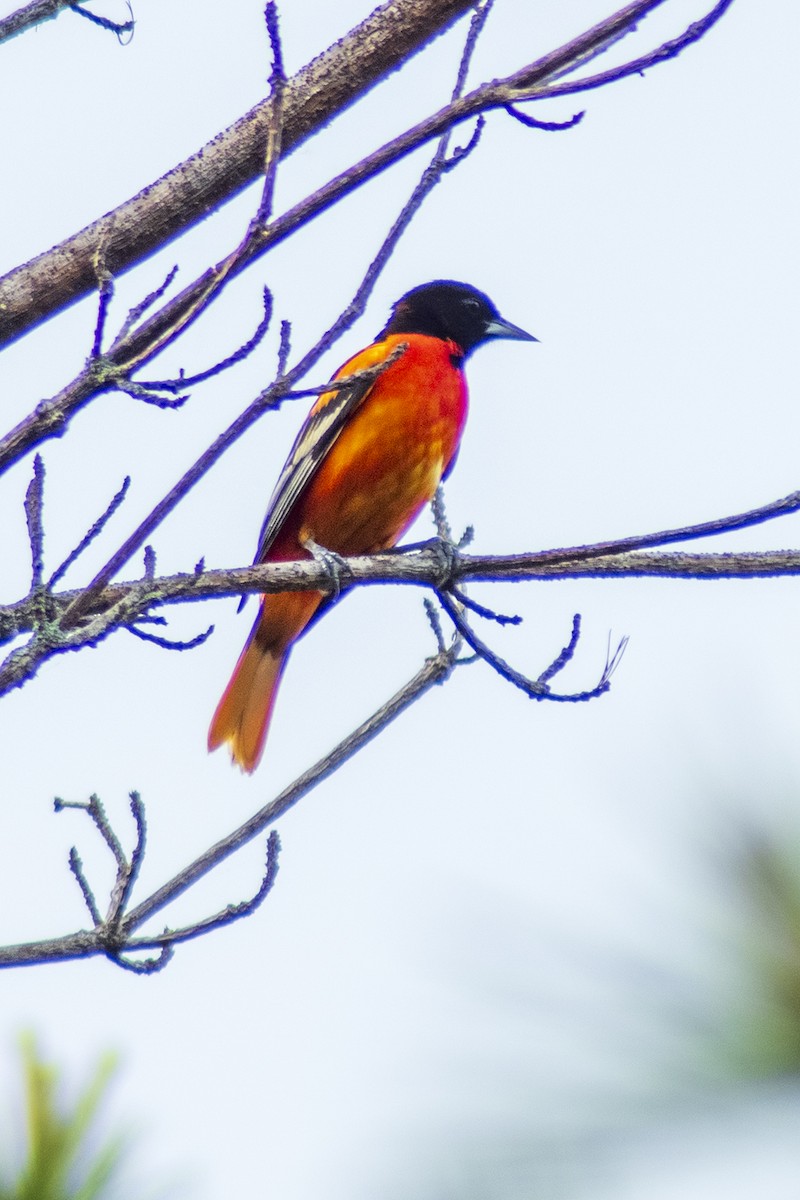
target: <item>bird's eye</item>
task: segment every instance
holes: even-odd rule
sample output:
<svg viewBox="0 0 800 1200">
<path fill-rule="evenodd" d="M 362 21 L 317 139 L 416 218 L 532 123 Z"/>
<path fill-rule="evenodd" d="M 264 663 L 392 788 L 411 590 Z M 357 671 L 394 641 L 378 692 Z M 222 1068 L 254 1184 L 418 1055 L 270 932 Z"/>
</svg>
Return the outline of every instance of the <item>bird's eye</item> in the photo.
<svg viewBox="0 0 800 1200">
<path fill-rule="evenodd" d="M 478 310 L 480 307 L 480 301 L 474 298 L 468 297 L 463 302 L 465 307 L 469 308 L 473 310 Z"/>
</svg>

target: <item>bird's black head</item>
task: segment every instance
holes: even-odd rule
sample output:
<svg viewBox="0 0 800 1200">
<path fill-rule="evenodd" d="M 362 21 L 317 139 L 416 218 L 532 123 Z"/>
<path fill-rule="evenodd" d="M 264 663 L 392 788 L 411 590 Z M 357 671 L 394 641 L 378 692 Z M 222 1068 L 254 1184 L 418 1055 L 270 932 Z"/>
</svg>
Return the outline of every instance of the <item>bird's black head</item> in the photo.
<svg viewBox="0 0 800 1200">
<path fill-rule="evenodd" d="M 391 318 L 381 335 L 411 333 L 428 335 L 455 342 L 463 351 L 465 357 L 480 344 L 494 338 L 502 338 L 533 341 L 538 340 L 520 328 L 503 319 L 489 297 L 469 285 L 451 280 L 437 280 L 419 286 L 408 292 L 394 305 Z"/>
</svg>

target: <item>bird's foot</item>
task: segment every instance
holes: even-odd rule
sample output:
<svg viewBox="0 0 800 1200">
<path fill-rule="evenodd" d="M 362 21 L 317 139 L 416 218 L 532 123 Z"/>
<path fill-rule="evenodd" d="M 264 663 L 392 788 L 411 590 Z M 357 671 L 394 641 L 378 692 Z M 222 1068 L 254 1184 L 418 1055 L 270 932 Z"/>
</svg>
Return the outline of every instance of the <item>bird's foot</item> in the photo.
<svg viewBox="0 0 800 1200">
<path fill-rule="evenodd" d="M 328 598 L 332 601 L 337 600 L 342 593 L 342 575 L 346 567 L 345 559 L 341 555 L 318 544 L 309 536 L 301 541 L 303 548 L 310 554 L 314 561 L 324 565 L 333 585 L 333 589 Z"/>
</svg>

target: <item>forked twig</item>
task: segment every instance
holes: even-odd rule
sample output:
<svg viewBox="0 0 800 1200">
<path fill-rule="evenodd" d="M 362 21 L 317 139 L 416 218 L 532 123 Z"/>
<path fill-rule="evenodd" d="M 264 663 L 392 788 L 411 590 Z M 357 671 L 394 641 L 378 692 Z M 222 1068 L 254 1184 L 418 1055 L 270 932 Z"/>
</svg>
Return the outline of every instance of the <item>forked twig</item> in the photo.
<svg viewBox="0 0 800 1200">
<path fill-rule="evenodd" d="M 437 591 L 438 600 L 467 644 L 473 649 L 476 655 L 490 666 L 503 678 L 521 690 L 531 699 L 570 703 L 586 702 L 602 695 L 609 690 L 611 676 L 618 665 L 627 644 L 627 638 L 623 638 L 612 655 L 607 660 L 599 682 L 592 688 L 578 693 L 554 693 L 549 686 L 549 681 L 572 660 L 578 644 L 580 633 L 580 617 L 577 613 L 573 620 L 573 627 L 569 641 L 556 658 L 536 679 L 532 679 L 519 672 L 489 647 L 474 631 L 465 618 L 462 608 L 448 592 Z"/>
</svg>

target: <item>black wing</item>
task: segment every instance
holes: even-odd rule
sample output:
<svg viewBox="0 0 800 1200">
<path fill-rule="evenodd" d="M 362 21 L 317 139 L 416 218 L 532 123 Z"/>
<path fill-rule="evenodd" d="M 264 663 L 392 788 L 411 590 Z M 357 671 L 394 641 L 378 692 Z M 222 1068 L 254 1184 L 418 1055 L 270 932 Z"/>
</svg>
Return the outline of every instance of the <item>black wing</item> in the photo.
<svg viewBox="0 0 800 1200">
<path fill-rule="evenodd" d="M 255 563 L 263 561 L 292 508 L 338 438 L 347 421 L 364 401 L 374 385 L 375 379 L 369 378 L 334 392 L 326 404 L 309 414 L 294 443 L 272 494 L 261 530 Z M 350 373 L 349 368 L 356 365 L 351 360 L 339 374 Z"/>
</svg>

